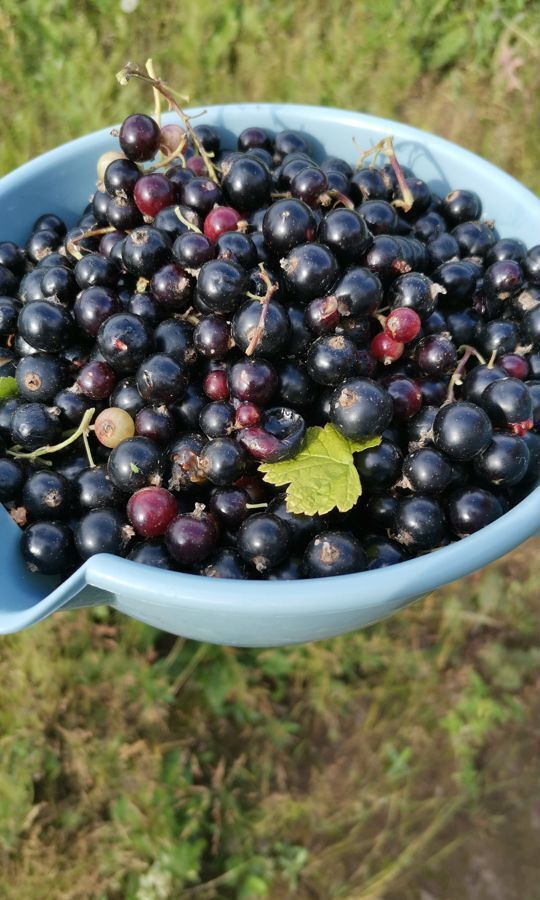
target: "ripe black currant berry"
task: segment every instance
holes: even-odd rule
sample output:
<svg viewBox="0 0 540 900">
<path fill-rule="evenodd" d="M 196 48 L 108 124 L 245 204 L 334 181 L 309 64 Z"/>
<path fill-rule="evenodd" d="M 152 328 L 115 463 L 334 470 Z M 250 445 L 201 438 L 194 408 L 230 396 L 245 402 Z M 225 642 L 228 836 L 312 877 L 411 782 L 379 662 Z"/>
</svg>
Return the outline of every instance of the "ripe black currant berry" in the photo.
<svg viewBox="0 0 540 900">
<path fill-rule="evenodd" d="M 482 206 L 480 198 L 475 192 L 467 190 L 454 190 L 447 195 L 442 204 L 441 211 L 451 226 L 454 226 L 460 223 L 478 219 L 481 215 L 482 211 Z"/>
<path fill-rule="evenodd" d="M 318 383 L 328 386 L 333 386 L 338 384 L 356 371 L 357 357 L 357 349 L 354 343 L 342 335 L 323 335 L 312 343 L 307 355 L 306 364 L 307 370 L 311 378 Z"/>
<path fill-rule="evenodd" d="M 223 180 L 223 193 L 232 207 L 242 210 L 255 210 L 269 202 L 272 183 L 270 172 L 264 164 L 256 158 L 246 156 L 233 162 Z"/>
<path fill-rule="evenodd" d="M 401 500 L 398 505 L 394 525 L 391 533 L 391 537 L 411 552 L 421 552 L 429 550 L 441 545 L 446 537 L 447 525 L 443 509 L 437 500 L 427 496 L 418 495 Z"/>
<path fill-rule="evenodd" d="M 138 368 L 136 376 L 137 385 L 139 392 L 145 401 L 151 403 L 168 403 L 177 399 L 183 392 L 187 384 L 185 366 L 163 353 L 158 353 L 145 359 Z"/>
<path fill-rule="evenodd" d="M 208 261 L 203 265 L 199 273 L 197 284 L 197 296 L 204 304 L 205 310 L 226 317 L 235 311 L 244 297 L 248 283 L 248 276 L 243 268 L 234 262 L 222 259 Z"/>
<path fill-rule="evenodd" d="M 156 121 L 147 115 L 143 114 L 133 114 L 125 118 L 120 129 L 119 138 L 120 146 L 126 157 L 135 162 L 144 162 L 153 159 L 159 149 L 160 143 L 160 128 Z"/>
<path fill-rule="evenodd" d="M 230 486 L 241 477 L 245 470 L 246 462 L 245 452 L 239 444 L 231 438 L 223 437 L 210 440 L 203 449 L 200 455 L 200 465 L 203 472 L 213 484 L 221 486 Z"/>
<path fill-rule="evenodd" d="M 377 436 L 382 434 L 391 423 L 393 412 L 393 401 L 387 391 L 379 384 L 367 378 L 350 378 L 338 386 L 333 392 L 330 407 L 330 420 L 344 436 L 356 440 Z"/>
<path fill-rule="evenodd" d="M 438 450 L 428 447 L 417 449 L 407 456 L 403 464 L 403 474 L 405 486 L 417 493 L 428 495 L 439 495 L 450 485 L 452 478 L 452 467 L 448 459 Z"/>
<path fill-rule="evenodd" d="M 330 248 L 342 265 L 359 263 L 372 241 L 372 236 L 363 217 L 353 210 L 340 208 L 329 211 L 323 218 L 318 229 L 318 240 Z"/>
<path fill-rule="evenodd" d="M 52 414 L 50 410 L 42 403 L 33 402 L 19 405 L 14 411 L 11 420 L 11 437 L 13 444 L 18 444 L 25 450 L 30 451 L 59 442 L 61 435 L 61 425 L 58 417 Z"/>
<path fill-rule="evenodd" d="M 314 242 L 296 246 L 281 263 L 284 274 L 284 280 L 286 288 L 295 300 L 304 303 L 322 295 L 329 291 L 336 279 L 338 272 L 337 260 L 332 252 L 325 245 Z"/>
<path fill-rule="evenodd" d="M 76 263 L 74 273 L 77 282 L 80 288 L 83 289 L 95 286 L 100 286 L 113 289 L 117 286 L 119 275 L 118 269 L 114 263 L 99 253 L 93 253 L 85 256 Z"/>
<path fill-rule="evenodd" d="M 40 521 L 31 525 L 24 531 L 21 541 L 21 552 L 30 570 L 45 575 L 63 575 L 70 571 L 76 565 L 77 557 L 72 532 L 68 525 L 61 522 L 47 521 Z"/>
<path fill-rule="evenodd" d="M 159 486 L 163 467 L 162 451 L 160 447 L 148 438 L 138 436 L 124 441 L 112 450 L 108 459 L 107 468 L 108 475 L 119 490 L 130 493 L 151 484 Z"/>
<path fill-rule="evenodd" d="M 445 405 L 440 410 L 435 419 L 433 429 L 435 446 L 453 460 L 460 462 L 467 462 L 472 460 L 486 449 L 491 442 L 493 431 L 491 423 L 486 413 L 481 407 L 469 402 L 458 402 Z"/>
<path fill-rule="evenodd" d="M 118 509 L 108 508 L 91 510 L 83 515 L 75 530 L 75 543 L 79 554 L 84 561 L 97 553 L 108 553 L 123 556 L 129 542 L 131 532 L 122 513 Z"/>
<path fill-rule="evenodd" d="M 248 300 L 234 313 L 231 332 L 236 345 L 245 353 L 250 347 L 250 353 L 255 356 L 270 356 L 281 355 L 289 339 L 290 331 L 289 319 L 283 306 L 275 300 L 271 300 L 266 304 L 264 317 L 262 303 L 256 300 Z M 261 317 L 264 321 L 261 327 Z"/>
<path fill-rule="evenodd" d="M 247 579 L 248 575 L 242 560 L 234 550 L 227 548 L 221 548 L 216 554 L 206 561 L 200 570 L 200 574 L 208 577 L 232 579 Z"/>
<path fill-rule="evenodd" d="M 495 427 L 507 429 L 518 435 L 522 435 L 532 427 L 533 421 L 533 405 L 531 395 L 527 387 L 521 380 L 507 377 L 493 382 L 485 388 L 480 399 L 480 404 L 488 415 Z"/>
<path fill-rule="evenodd" d="M 324 531 L 311 540 L 306 549 L 303 556 L 303 569 L 306 577 L 315 578 L 351 574 L 364 570 L 367 565 L 367 558 L 358 539 L 348 532 L 338 531 Z"/>
<path fill-rule="evenodd" d="M 60 350 L 70 342 L 73 331 L 73 320 L 71 315 L 61 304 L 40 300 L 24 304 L 19 316 L 18 321 L 18 328 L 20 336 L 36 349 L 45 352 L 55 352 Z"/>
<path fill-rule="evenodd" d="M 174 519 L 169 526 L 165 535 L 165 543 L 168 551 L 178 564 L 184 566 L 192 566 L 201 563 L 213 554 L 217 548 L 218 535 L 216 523 L 214 517 L 203 510 L 197 509 L 193 513 L 181 514 Z"/>
<path fill-rule="evenodd" d="M 198 269 L 206 262 L 216 257 L 216 244 L 210 241 L 204 234 L 200 234 L 192 231 L 186 231 L 178 236 L 173 244 L 172 253 L 179 265 L 186 269 Z"/>
<path fill-rule="evenodd" d="M 315 400 L 316 393 L 317 389 L 315 384 L 308 374 L 306 370 L 300 363 L 295 360 L 285 360 L 281 365 L 278 371 L 279 383 L 279 392 L 280 398 L 285 406 L 300 407 L 307 406 Z"/>
<path fill-rule="evenodd" d="M 272 254 L 279 258 L 284 256 L 297 246 L 313 239 L 316 231 L 316 221 L 312 210 L 300 200 L 292 198 L 278 200 L 269 206 L 264 217 L 262 229 L 265 242 Z"/>
<path fill-rule="evenodd" d="M 71 502 L 71 486 L 67 479 L 62 475 L 54 471 L 44 470 L 39 470 L 30 475 L 24 486 L 22 494 L 22 501 L 31 520 L 35 521 L 45 519 L 63 519 L 69 514 Z"/>
<path fill-rule="evenodd" d="M 27 400 L 42 402 L 52 401 L 54 397 L 66 383 L 66 367 L 62 360 L 55 356 L 36 354 L 25 358 L 19 362 L 16 372 L 16 379 L 20 396 Z"/>
<path fill-rule="evenodd" d="M 41 281 L 41 289 L 42 293 L 45 298 L 58 301 L 67 304 L 72 302 L 78 290 L 73 271 L 63 265 L 47 267 L 44 271 Z"/>
<path fill-rule="evenodd" d="M 5 504 L 19 500 L 25 479 L 25 472 L 22 463 L 8 458 L 0 458 L 0 502 Z"/>
<path fill-rule="evenodd" d="M 170 259 L 170 241 L 159 229 L 149 226 L 142 226 L 134 229 L 125 239 L 122 248 L 122 258 L 128 272 L 138 277 L 150 278 Z"/>
<path fill-rule="evenodd" d="M 452 531 L 460 538 L 467 536 L 483 528 L 501 516 L 504 510 L 498 498 L 490 492 L 477 487 L 466 487 L 453 494 L 448 501 L 448 518 Z"/>
<path fill-rule="evenodd" d="M 123 373 L 134 372 L 148 354 L 151 348 L 151 336 L 147 325 L 141 318 L 129 313 L 118 313 L 107 318 L 98 331 L 97 340 L 97 345 L 103 357 L 116 372 Z"/>
<path fill-rule="evenodd" d="M 256 513 L 245 520 L 240 527 L 237 536 L 237 548 L 240 556 L 260 573 L 264 573 L 279 564 L 286 556 L 289 550 L 291 536 L 289 528 L 283 520 L 276 516 L 269 513 Z"/>
</svg>

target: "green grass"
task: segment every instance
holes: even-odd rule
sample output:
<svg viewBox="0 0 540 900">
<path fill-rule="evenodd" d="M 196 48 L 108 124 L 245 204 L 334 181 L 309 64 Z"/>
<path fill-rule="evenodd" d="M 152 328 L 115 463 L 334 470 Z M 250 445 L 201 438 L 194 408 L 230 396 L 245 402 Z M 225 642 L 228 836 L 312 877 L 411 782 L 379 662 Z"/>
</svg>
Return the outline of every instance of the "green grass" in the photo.
<svg viewBox="0 0 540 900">
<path fill-rule="evenodd" d="M 238 651 L 178 640 L 101 609 L 64 614 L 0 643 L 0 895 L 3 900 L 85 900 L 176 900 L 182 898 L 402 900 L 537 899 L 538 762 L 537 758 L 540 584 L 538 539 L 490 569 L 436 594 L 386 623 L 333 641 L 281 650 Z M 0 95 L 3 117 L 0 170 L 6 171 L 48 147 L 119 119 L 129 110 L 149 107 L 149 97 L 134 83 L 120 90 L 113 75 L 127 59 L 153 57 L 160 72 L 199 103 L 233 100 L 283 100 L 332 104 L 392 116 L 440 133 L 479 152 L 539 190 L 540 38 L 539 2 L 412 2 L 346 3 L 342 0 L 164 3 L 141 0 L 133 13 L 125 14 L 116 0 L 4 0 L 0 9 Z"/>
</svg>

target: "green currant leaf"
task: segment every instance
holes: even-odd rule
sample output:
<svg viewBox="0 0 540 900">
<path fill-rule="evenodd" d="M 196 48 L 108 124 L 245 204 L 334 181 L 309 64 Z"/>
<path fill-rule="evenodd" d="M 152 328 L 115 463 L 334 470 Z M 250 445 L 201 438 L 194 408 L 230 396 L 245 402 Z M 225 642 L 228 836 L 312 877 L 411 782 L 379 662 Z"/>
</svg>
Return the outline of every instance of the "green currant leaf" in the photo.
<svg viewBox="0 0 540 900">
<path fill-rule="evenodd" d="M 286 495 L 286 505 L 289 512 L 311 515 L 324 514 L 335 508 L 343 513 L 353 507 L 362 492 L 360 478 L 354 463 L 353 454 L 380 445 L 381 438 L 377 437 L 363 441 L 350 440 L 341 435 L 332 424 L 328 424 L 323 428 L 316 426 L 308 429 L 303 449 L 292 458 L 274 463 L 263 463 L 259 467 L 266 481 L 277 486 L 288 484 Z"/>
<path fill-rule="evenodd" d="M 16 379 L 10 376 L 0 377 L 0 401 L 9 399 L 18 395 L 18 389 Z"/>
</svg>

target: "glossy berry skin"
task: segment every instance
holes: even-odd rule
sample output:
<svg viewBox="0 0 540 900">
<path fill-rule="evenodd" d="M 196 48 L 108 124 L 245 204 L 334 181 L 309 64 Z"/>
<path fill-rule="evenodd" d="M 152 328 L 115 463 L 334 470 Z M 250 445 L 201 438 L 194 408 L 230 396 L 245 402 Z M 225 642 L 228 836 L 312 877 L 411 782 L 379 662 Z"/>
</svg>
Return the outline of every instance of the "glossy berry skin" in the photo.
<svg viewBox="0 0 540 900">
<path fill-rule="evenodd" d="M 277 200 L 269 206 L 264 216 L 262 229 L 265 242 L 271 253 L 278 258 L 282 258 L 297 246 L 313 240 L 316 230 L 316 224 L 314 214 L 307 204 L 297 198 Z"/>
<path fill-rule="evenodd" d="M 14 411 L 10 425 L 12 443 L 20 445 L 24 450 L 32 451 L 44 446 L 53 445 L 60 441 L 61 435 L 61 426 L 58 418 L 52 415 L 47 407 L 43 403 L 33 402 L 19 405 Z"/>
<path fill-rule="evenodd" d="M 110 398 L 110 405 L 125 410 L 134 419 L 136 415 L 146 404 L 139 393 L 134 378 L 124 378 L 116 384 Z"/>
<path fill-rule="evenodd" d="M 100 327 L 106 319 L 120 311 L 120 304 L 117 294 L 105 287 L 97 286 L 81 291 L 74 302 L 73 313 L 78 326 L 91 337 L 95 337 Z"/>
<path fill-rule="evenodd" d="M 252 210 L 260 208 L 269 200 L 272 181 L 270 173 L 264 164 L 255 158 L 247 156 L 234 161 L 225 176 L 222 183 L 223 192 L 232 207 L 244 210 Z"/>
<path fill-rule="evenodd" d="M 507 429 L 518 435 L 522 435 L 532 427 L 533 405 L 531 396 L 527 387 L 522 381 L 512 378 L 504 378 L 491 383 L 484 391 L 480 399 L 480 403 L 495 427 Z"/>
<path fill-rule="evenodd" d="M 495 262 L 485 270 L 483 281 L 483 288 L 489 296 L 502 300 L 508 300 L 511 296 L 523 288 L 524 280 L 522 269 L 517 261 L 509 259 Z"/>
<path fill-rule="evenodd" d="M 248 575 L 242 560 L 235 551 L 228 548 L 221 548 L 216 554 L 206 561 L 200 571 L 200 574 L 207 577 L 231 579 L 247 579 Z"/>
<path fill-rule="evenodd" d="M 66 383 L 66 367 L 61 360 L 54 356 L 37 354 L 24 358 L 18 363 L 15 375 L 20 396 L 29 401 L 50 402 Z"/>
<path fill-rule="evenodd" d="M 395 375 L 384 379 L 384 385 L 392 401 L 394 418 L 395 422 L 404 422 L 414 417 L 420 411 L 423 401 L 422 392 L 419 383 L 403 375 Z"/>
<path fill-rule="evenodd" d="M 400 545 L 390 539 L 376 536 L 367 539 L 364 545 L 364 550 L 366 554 L 368 561 L 367 569 L 370 571 L 376 569 L 382 568 L 402 562 L 408 559 L 408 555 Z"/>
<path fill-rule="evenodd" d="M 308 405 L 314 401 L 317 389 L 315 384 L 308 374 L 305 368 L 294 360 L 285 360 L 280 367 L 278 372 L 279 380 L 279 392 L 280 398 L 285 406 L 299 407 L 301 408 Z"/>
<path fill-rule="evenodd" d="M 287 508 L 284 497 L 277 497 L 268 504 L 267 512 L 281 519 L 289 527 L 291 546 L 293 550 L 302 551 L 310 540 L 319 531 L 323 530 L 326 526 L 326 521 L 322 516 L 291 513 Z"/>
<path fill-rule="evenodd" d="M 281 355 L 288 341 L 290 332 L 290 325 L 286 310 L 279 302 L 271 300 L 267 303 L 263 327 L 260 328 L 261 315 L 263 308 L 260 302 L 256 300 L 248 300 L 235 312 L 232 323 L 231 333 L 236 345 L 244 352 L 252 347 L 250 355 L 257 356 L 270 357 Z M 256 343 L 252 344 L 253 337 L 258 334 Z"/>
<path fill-rule="evenodd" d="M 106 465 L 98 465 L 91 468 L 85 468 L 76 475 L 73 482 L 73 499 L 80 509 L 84 510 L 112 508 L 121 504 L 121 493 L 107 475 Z"/>
<path fill-rule="evenodd" d="M 156 351 L 167 355 L 182 365 L 191 365 L 196 359 L 196 354 L 193 344 L 193 331 L 192 326 L 176 318 L 162 320 L 156 327 L 153 334 L 153 338 Z"/>
<path fill-rule="evenodd" d="M 160 131 L 159 126 L 155 120 L 145 114 L 134 114 L 124 118 L 119 135 L 120 147 L 127 158 L 135 162 L 145 162 L 153 159 L 159 149 L 160 143 Z"/>
<path fill-rule="evenodd" d="M 30 570 L 45 575 L 63 575 L 69 572 L 78 563 L 71 528 L 62 522 L 50 521 L 40 521 L 26 528 L 21 539 L 21 552 Z"/>
<path fill-rule="evenodd" d="M 173 494 L 161 487 L 146 487 L 135 492 L 129 499 L 127 506 L 127 513 L 129 520 L 137 533 L 146 538 L 154 538 L 163 535 L 171 522 L 177 514 L 178 508 L 177 502 Z"/>
<path fill-rule="evenodd" d="M 438 407 L 431 405 L 425 405 L 407 424 L 407 436 L 409 443 L 409 449 L 414 450 L 418 446 L 422 446 L 430 443 L 432 438 L 432 430 L 435 418 L 438 412 Z"/>
<path fill-rule="evenodd" d="M 148 438 L 138 436 L 124 441 L 112 450 L 108 458 L 107 469 L 108 474 L 112 481 L 119 490 L 129 493 L 151 484 L 160 486 L 163 462 L 161 448 Z"/>
<path fill-rule="evenodd" d="M 179 565 L 189 567 L 201 563 L 214 553 L 217 548 L 217 528 L 213 517 L 204 511 L 198 511 L 194 513 L 178 515 L 170 524 L 165 535 L 165 543 L 168 551 Z"/>
<path fill-rule="evenodd" d="M 402 355 L 404 351 L 404 344 L 395 340 L 388 334 L 384 330 L 373 338 L 370 345 L 370 352 L 373 358 L 385 365 L 389 365 L 399 359 Z"/>
<path fill-rule="evenodd" d="M 225 527 L 233 530 L 237 529 L 249 513 L 247 506 L 249 502 L 249 498 L 245 491 L 240 488 L 233 487 L 215 488 L 211 495 L 209 506 L 210 510 Z"/>
<path fill-rule="evenodd" d="M 329 577 L 339 575 L 351 574 L 365 570 L 367 566 L 367 558 L 358 539 L 348 532 L 340 531 L 324 531 L 311 540 L 306 549 L 303 556 L 303 570 L 306 577 L 311 578 Z"/>
<path fill-rule="evenodd" d="M 457 351 L 452 341 L 441 335 L 431 335 L 422 339 L 419 343 L 416 349 L 415 356 L 418 366 L 423 374 L 429 376 L 440 376 L 453 371 L 457 365 Z"/>
<path fill-rule="evenodd" d="M 382 491 L 394 485 L 400 476 L 403 459 L 403 455 L 399 447 L 390 441 L 383 439 L 379 445 L 368 449 L 355 455 L 355 464 L 361 478 L 362 486 L 371 491 Z"/>
<path fill-rule="evenodd" d="M 79 424 L 85 412 L 92 407 L 92 401 L 82 394 L 71 391 L 67 389 L 63 389 L 58 392 L 52 400 L 52 406 L 57 407 L 60 411 L 60 422 L 65 429 L 76 428 Z"/>
<path fill-rule="evenodd" d="M 160 445 L 164 445 L 168 444 L 175 434 L 176 427 L 174 418 L 172 414 L 164 405 L 156 407 L 152 406 L 145 407 L 137 413 L 135 420 L 135 433 L 139 436 L 149 438 Z"/>
<path fill-rule="evenodd" d="M 77 380 L 77 385 L 83 394 L 93 400 L 98 400 L 107 398 L 114 388 L 117 378 L 116 374 L 112 368 L 106 363 L 99 361 L 92 361 L 83 366 L 78 375 Z"/>
<path fill-rule="evenodd" d="M 530 455 L 527 446 L 520 436 L 502 433 L 495 433 L 491 444 L 480 456 L 475 459 L 474 466 L 476 474 L 485 481 L 494 485 L 511 487 L 519 483 L 525 476 L 529 467 Z"/>
<path fill-rule="evenodd" d="M 540 285 L 540 244 L 538 244 L 528 250 L 527 254 L 523 260 L 522 266 L 524 274 L 528 282 L 533 285 Z"/>
<path fill-rule="evenodd" d="M 355 371 L 357 359 L 357 349 L 353 342 L 341 335 L 334 335 L 330 336 L 322 336 L 313 342 L 308 352 L 306 360 L 306 367 L 309 375 L 313 380 L 322 385 L 331 386 L 337 385 Z"/>
<path fill-rule="evenodd" d="M 261 405 L 266 404 L 278 387 L 278 378 L 276 370 L 269 361 L 261 359 L 246 359 L 231 366 L 228 375 L 228 382 L 231 395 L 241 401 L 249 401 Z"/>
<path fill-rule="evenodd" d="M 434 440 L 436 447 L 452 459 L 459 462 L 469 462 L 486 450 L 491 442 L 493 431 L 491 423 L 484 410 L 472 403 L 466 402 L 455 402 L 442 407 L 436 417 L 433 425 Z"/>
<path fill-rule="evenodd" d="M 5 268 L 11 271 L 14 276 L 21 276 L 24 274 L 26 265 L 24 253 L 21 247 L 11 241 L 0 241 L 0 265 Z"/>
<path fill-rule="evenodd" d="M 221 437 L 210 440 L 203 449 L 200 455 L 201 468 L 209 481 L 218 486 L 230 486 L 243 475 L 246 465 L 246 458 L 244 450 L 237 442 L 230 438 Z"/>
<path fill-rule="evenodd" d="M 7 337 L 15 332 L 17 328 L 17 321 L 21 306 L 20 302 L 14 298 L 2 296 L 0 296 L 0 337 Z"/>
<path fill-rule="evenodd" d="M 126 558 L 131 561 L 144 565 L 171 571 L 175 569 L 174 563 L 163 542 L 159 540 L 146 540 L 136 544 L 129 552 Z"/>
<path fill-rule="evenodd" d="M 428 447 L 417 450 L 407 456 L 403 464 L 403 477 L 409 489 L 421 494 L 438 496 L 450 485 L 452 478 L 452 466 L 446 457 L 438 451 Z"/>
<path fill-rule="evenodd" d="M 98 253 L 86 255 L 75 264 L 74 274 L 79 288 L 83 289 L 95 286 L 99 286 L 111 288 L 115 288 L 118 282 L 119 273 L 116 265 L 110 260 Z"/>
<path fill-rule="evenodd" d="M 458 538 L 465 537 L 485 527 L 498 518 L 503 514 L 503 508 L 499 500 L 490 492 L 476 487 L 460 489 L 452 495 L 448 502 L 448 518 L 451 529 Z"/>
<path fill-rule="evenodd" d="M 378 277 L 367 268 L 355 266 L 348 269 L 333 288 L 332 294 L 338 302 L 338 307 L 347 315 L 354 317 L 372 314 L 379 306 L 382 300 L 383 294 L 382 284 Z"/>
<path fill-rule="evenodd" d="M 203 301 L 206 311 L 226 317 L 235 311 L 244 298 L 248 283 L 247 274 L 243 268 L 236 263 L 222 259 L 217 259 L 205 263 L 200 270 L 197 283 L 197 297 Z"/>
<path fill-rule="evenodd" d="M 500 367 L 506 375 L 521 380 L 526 380 L 529 374 L 529 362 L 522 356 L 515 353 L 508 353 L 499 357 L 498 361 Z"/>
<path fill-rule="evenodd" d="M 338 302 L 336 297 L 332 295 L 327 296 L 314 299 L 307 305 L 304 316 L 305 322 L 308 327 L 313 334 L 318 335 L 334 331 L 335 327 L 339 324 L 341 316 L 338 306 Z"/>
<path fill-rule="evenodd" d="M 143 224 L 143 217 L 132 197 L 124 197 L 119 195 L 110 198 L 107 204 L 106 215 L 108 224 L 116 230 L 125 231 L 129 229 L 134 229 Z M 111 260 L 115 256 L 111 252 L 110 256 Z"/>
<path fill-rule="evenodd" d="M 297 302 L 306 303 L 329 291 L 336 279 L 338 272 L 338 266 L 334 254 L 324 245 L 313 242 L 296 246 L 281 263 L 284 274 L 284 282 L 287 290 Z"/>
<path fill-rule="evenodd" d="M 449 261 L 440 266 L 432 275 L 434 281 L 439 284 L 445 289 L 446 293 L 445 301 L 450 301 L 457 305 L 465 305 L 470 301 L 476 284 L 476 278 L 473 269 L 467 265 L 465 261 Z"/>
<path fill-rule="evenodd" d="M 216 244 L 211 241 L 205 235 L 190 231 L 186 232 L 178 236 L 175 241 L 172 248 L 172 254 L 181 267 L 189 269 L 198 269 L 206 262 L 216 257 Z M 233 234 L 236 232 L 224 232 Z"/>
<path fill-rule="evenodd" d="M 386 320 L 384 328 L 386 333 L 395 341 L 403 343 L 408 343 L 414 339 L 418 334 L 421 328 L 422 324 L 420 317 L 413 308 L 399 307 L 389 314 Z"/>
<path fill-rule="evenodd" d="M 480 198 L 475 192 L 468 190 L 454 190 L 448 194 L 443 202 L 441 211 L 444 216 L 450 225 L 454 226 L 460 223 L 478 219 L 482 212 L 482 206 Z"/>
<path fill-rule="evenodd" d="M 540 306 L 536 306 L 524 314 L 521 325 L 521 332 L 522 340 L 527 344 L 532 344 L 535 350 L 540 350 Z"/>
<path fill-rule="evenodd" d="M 290 530 L 283 520 L 272 514 L 263 512 L 249 516 L 240 526 L 237 537 L 237 549 L 243 560 L 253 566 L 260 573 L 264 573 L 278 565 L 287 555 L 290 543 Z"/>
<path fill-rule="evenodd" d="M 433 549 L 443 543 L 446 536 L 447 526 L 443 508 L 437 500 L 427 496 L 418 495 L 401 500 L 398 505 L 394 525 L 391 533 L 391 537 L 411 552 L 421 552 Z"/>
<path fill-rule="evenodd" d="M 247 269 L 251 268 L 257 264 L 258 260 L 256 248 L 250 236 L 239 232 L 230 231 L 224 233 L 217 238 L 215 245 L 218 258 L 232 260 Z"/>
<path fill-rule="evenodd" d="M 262 148 L 272 152 L 273 147 L 273 143 L 271 138 L 267 132 L 262 128 L 257 126 L 249 126 L 240 133 L 237 140 L 237 144 L 238 150 L 245 152 L 257 148 Z"/>
<path fill-rule="evenodd" d="M 209 439 L 228 436 L 233 432 L 235 424 L 235 411 L 232 405 L 224 401 L 213 401 L 202 408 L 199 418 L 199 425 L 201 430 Z"/>
<path fill-rule="evenodd" d="M 150 174 L 143 174 L 134 185 L 133 196 L 136 204 L 141 213 L 145 216 L 153 218 L 163 209 L 173 204 L 176 198 L 176 192 L 173 184 L 166 176 L 160 173 L 154 173 Z"/>
<path fill-rule="evenodd" d="M 470 371 L 464 380 L 463 389 L 463 397 L 468 401 L 476 404 L 480 404 L 480 400 L 484 391 L 488 385 L 495 381 L 505 377 L 505 371 L 499 366 L 495 365 L 490 368 L 486 365 L 479 365 Z"/>
<path fill-rule="evenodd" d="M 318 240 L 332 250 L 341 265 L 359 263 L 372 241 L 372 236 L 363 218 L 354 210 L 337 208 L 327 213 L 322 220 L 318 229 Z"/>
<path fill-rule="evenodd" d="M 395 310 L 402 308 L 409 308 L 415 311 L 422 320 L 428 318 L 435 309 L 437 301 L 437 290 L 429 277 L 417 272 L 410 272 L 399 276 L 393 283 L 389 291 L 389 299 L 391 308 Z"/>
<path fill-rule="evenodd" d="M 151 280 L 150 289 L 154 298 L 161 308 L 174 312 L 181 312 L 186 310 L 191 303 L 194 280 L 185 270 L 175 263 L 168 263 L 155 272 Z"/>
<path fill-rule="evenodd" d="M 131 160 L 122 158 L 111 161 L 105 170 L 103 181 L 105 189 L 110 195 L 114 195 L 122 193 L 131 195 L 137 182 L 141 175 L 141 171 L 137 165 Z"/>
<path fill-rule="evenodd" d="M 61 243 L 61 239 L 56 232 L 48 229 L 44 229 L 33 233 L 30 237 L 26 245 L 26 253 L 31 262 L 38 263 L 57 249 Z"/>
<path fill-rule="evenodd" d="M 151 339 L 148 327 L 142 319 L 130 313 L 118 313 L 108 318 L 100 327 L 97 337 L 97 345 L 102 355 L 109 365 L 117 372 L 121 374 L 133 373 L 148 354 L 151 348 Z"/>
<path fill-rule="evenodd" d="M 359 440 L 380 435 L 391 423 L 393 412 L 393 401 L 387 391 L 379 384 L 369 379 L 363 378 L 350 378 L 338 386 L 333 392 L 330 405 L 330 420 L 344 436 L 355 440 Z"/>
<path fill-rule="evenodd" d="M 109 508 L 90 510 L 80 519 L 75 531 L 75 543 L 79 554 L 84 561 L 99 553 L 108 553 L 123 556 L 129 540 L 129 536 L 125 530 L 126 523 L 120 510 Z"/>
<path fill-rule="evenodd" d="M 214 401 L 223 401 L 228 399 L 230 393 L 227 373 L 225 369 L 217 369 L 207 373 L 203 381 L 203 391 L 208 399 Z"/>
<path fill-rule="evenodd" d="M 239 212 L 235 209 L 229 206 L 217 206 L 209 212 L 204 221 L 204 234 L 210 241 L 215 242 L 222 233 L 236 231 L 238 224 L 242 218 Z"/>
<path fill-rule="evenodd" d="M 122 257 L 124 265 L 129 273 L 138 277 L 149 279 L 170 259 L 170 241 L 161 231 L 154 227 L 146 225 L 134 229 L 125 239 L 122 246 Z"/>
<path fill-rule="evenodd" d="M 18 321 L 18 330 L 20 335 L 33 347 L 44 352 L 57 352 L 69 343 L 72 335 L 73 321 L 70 313 L 60 304 L 40 300 L 24 304 L 19 314 Z"/>
<path fill-rule="evenodd" d="M 255 459 L 270 462 L 276 462 L 293 456 L 302 448 L 305 438 L 305 422 L 301 414 L 287 408 L 276 407 L 265 411 L 260 428 L 256 426 L 243 429 L 239 434 L 238 441 Z"/>
<path fill-rule="evenodd" d="M 66 304 L 71 303 L 77 292 L 77 285 L 74 274 L 67 266 L 59 265 L 46 268 L 41 279 L 41 289 L 43 296 Z"/>
<path fill-rule="evenodd" d="M 25 483 L 22 494 L 22 504 L 26 509 L 30 520 L 55 519 L 62 519 L 66 517 L 70 509 L 71 497 L 71 491 L 69 482 L 63 475 L 46 469 L 34 472 Z"/>
<path fill-rule="evenodd" d="M 7 458 L 0 458 L 0 502 L 5 503 L 9 503 L 19 499 L 25 479 L 25 473 L 23 467 L 20 462 Z"/>
<path fill-rule="evenodd" d="M 143 361 L 137 370 L 136 381 L 139 392 L 145 401 L 149 403 L 168 403 L 178 398 L 182 393 L 187 385 L 187 379 L 185 367 L 168 355 L 161 353 L 149 357 Z"/>
<path fill-rule="evenodd" d="M 229 324 L 221 317 L 214 315 L 209 315 L 202 318 L 199 323 L 195 327 L 193 334 L 193 342 L 197 351 L 207 358 L 219 360 L 224 358 L 231 347 L 231 330 Z"/>
<path fill-rule="evenodd" d="M 12 443 L 11 432 L 11 420 L 14 413 L 24 402 L 20 398 L 14 397 L 0 403 L 0 439 L 5 443 Z"/>
</svg>

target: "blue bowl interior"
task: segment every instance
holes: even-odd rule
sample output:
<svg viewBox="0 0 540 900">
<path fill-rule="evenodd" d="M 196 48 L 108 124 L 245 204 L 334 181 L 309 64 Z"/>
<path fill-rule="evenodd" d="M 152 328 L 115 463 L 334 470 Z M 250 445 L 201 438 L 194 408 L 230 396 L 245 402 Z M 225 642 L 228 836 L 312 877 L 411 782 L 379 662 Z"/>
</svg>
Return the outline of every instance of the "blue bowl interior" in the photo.
<svg viewBox="0 0 540 900">
<path fill-rule="evenodd" d="M 225 582 L 146 568 L 115 557 L 95 556 L 65 583 L 56 588 L 57 581 L 28 574 L 18 550 L 19 530 L 4 510 L 0 510 L 4 587 L 0 601 L 0 632 L 18 630 L 61 606 L 108 600 L 139 619 L 189 637 L 244 646 L 266 646 L 314 639 L 344 632 L 384 617 L 413 599 L 482 566 L 516 546 L 540 528 L 540 487 L 519 505 L 483 531 L 440 550 L 392 568 L 331 579 L 284 583 Z M 292 127 L 310 134 L 316 158 L 334 154 L 355 163 L 360 149 L 367 148 L 384 136 L 392 133 L 399 158 L 442 195 L 452 188 L 471 187 L 482 196 L 485 218 L 494 219 L 501 236 L 517 236 L 530 245 L 540 241 L 540 202 L 518 182 L 482 159 L 446 141 L 404 125 L 347 111 L 294 105 L 250 104 L 210 107 L 202 119 L 219 127 L 225 148 L 235 148 L 237 134 L 249 124 L 259 124 L 273 132 Z M 117 140 L 106 130 L 75 140 L 28 163 L 0 181 L 0 240 L 25 241 L 33 221 L 44 212 L 55 212 L 72 224 L 89 200 L 94 187 L 96 160 L 103 151 L 117 147 Z"/>
</svg>

